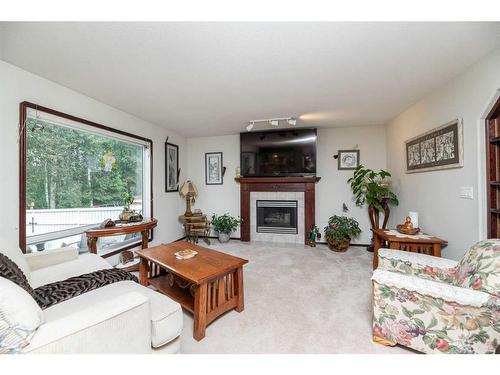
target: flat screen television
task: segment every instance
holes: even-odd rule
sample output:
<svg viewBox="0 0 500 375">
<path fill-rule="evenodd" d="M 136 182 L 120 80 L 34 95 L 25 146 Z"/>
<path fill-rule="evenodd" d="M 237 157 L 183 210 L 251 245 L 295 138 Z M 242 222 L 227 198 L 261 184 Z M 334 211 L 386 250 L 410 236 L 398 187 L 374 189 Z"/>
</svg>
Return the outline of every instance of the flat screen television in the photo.
<svg viewBox="0 0 500 375">
<path fill-rule="evenodd" d="M 274 131 L 249 132 L 240 134 L 240 148 L 241 152 L 240 161 L 241 176 L 246 177 L 298 176 L 316 176 L 316 150 L 317 130 L 314 128 L 300 128 Z"/>
</svg>

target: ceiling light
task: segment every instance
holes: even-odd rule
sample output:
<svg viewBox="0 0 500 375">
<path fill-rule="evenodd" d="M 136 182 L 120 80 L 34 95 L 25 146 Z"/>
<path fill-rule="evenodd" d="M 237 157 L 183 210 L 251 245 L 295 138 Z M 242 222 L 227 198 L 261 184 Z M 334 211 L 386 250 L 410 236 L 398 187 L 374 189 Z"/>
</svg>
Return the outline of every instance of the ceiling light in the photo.
<svg viewBox="0 0 500 375">
<path fill-rule="evenodd" d="M 281 117 L 277 118 L 272 118 L 264 119 L 250 120 L 247 126 L 246 125 L 246 130 L 249 132 L 253 129 L 256 124 L 260 124 L 262 123 L 267 124 L 274 127 L 278 127 L 280 125 L 280 121 L 284 122 L 285 121 L 290 125 L 295 126 L 297 123 L 297 118 L 295 117 Z"/>
</svg>

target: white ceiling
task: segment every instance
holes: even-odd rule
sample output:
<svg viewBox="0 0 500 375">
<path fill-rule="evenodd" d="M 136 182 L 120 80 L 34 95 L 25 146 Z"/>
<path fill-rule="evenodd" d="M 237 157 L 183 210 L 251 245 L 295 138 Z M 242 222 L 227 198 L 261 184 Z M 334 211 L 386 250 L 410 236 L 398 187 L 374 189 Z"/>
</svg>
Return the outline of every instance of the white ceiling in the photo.
<svg viewBox="0 0 500 375">
<path fill-rule="evenodd" d="M 234 134 L 243 131 L 248 120 L 275 117 L 300 116 L 299 125 L 314 126 L 351 126 L 381 124 L 388 121 L 422 97 L 452 78 L 492 50 L 500 47 L 500 23 L 0 23 L 0 43 L 1 59 L 139 117 L 187 136 Z"/>
</svg>

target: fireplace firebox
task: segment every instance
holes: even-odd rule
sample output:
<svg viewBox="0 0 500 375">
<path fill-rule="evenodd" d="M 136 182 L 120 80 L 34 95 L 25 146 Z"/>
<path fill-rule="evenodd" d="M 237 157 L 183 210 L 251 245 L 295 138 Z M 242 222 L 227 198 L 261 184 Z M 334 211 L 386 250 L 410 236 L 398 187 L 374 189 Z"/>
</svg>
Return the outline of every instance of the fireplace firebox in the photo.
<svg viewBox="0 0 500 375">
<path fill-rule="evenodd" d="M 296 200 L 256 200 L 257 212 L 257 224 L 256 228 L 257 232 L 262 233 L 287 234 L 298 234 L 298 228 L 297 211 L 298 203 Z"/>
</svg>

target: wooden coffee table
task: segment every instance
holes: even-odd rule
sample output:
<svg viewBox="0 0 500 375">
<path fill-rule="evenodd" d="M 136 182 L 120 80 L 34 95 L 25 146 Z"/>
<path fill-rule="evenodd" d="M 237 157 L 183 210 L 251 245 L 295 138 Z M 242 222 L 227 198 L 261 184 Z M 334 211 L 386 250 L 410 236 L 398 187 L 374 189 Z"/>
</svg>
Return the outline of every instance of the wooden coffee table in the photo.
<svg viewBox="0 0 500 375">
<path fill-rule="evenodd" d="M 145 286 L 151 285 L 177 302 L 194 315 L 194 328 L 193 337 L 199 341 L 205 337 L 206 326 L 224 313 L 232 309 L 242 313 L 244 309 L 243 267 L 247 260 L 202 247 L 185 241 L 181 241 L 149 248 L 138 250 L 137 254 L 140 258 L 140 283 Z M 185 249 L 191 249 L 199 252 L 194 258 L 180 260 L 176 258 L 175 252 Z M 155 272 L 156 276 L 150 277 L 152 264 L 159 268 L 159 273 Z"/>
</svg>

